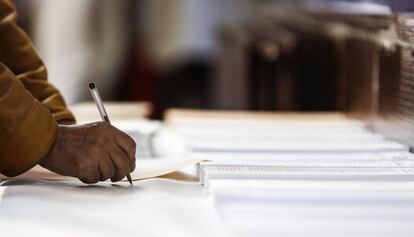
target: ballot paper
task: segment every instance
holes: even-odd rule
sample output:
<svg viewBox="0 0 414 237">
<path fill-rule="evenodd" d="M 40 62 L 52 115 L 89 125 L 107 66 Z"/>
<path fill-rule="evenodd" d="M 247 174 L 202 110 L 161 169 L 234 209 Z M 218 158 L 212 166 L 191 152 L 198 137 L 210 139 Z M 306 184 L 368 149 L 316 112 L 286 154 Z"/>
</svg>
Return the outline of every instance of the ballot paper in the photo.
<svg viewBox="0 0 414 237">
<path fill-rule="evenodd" d="M 228 140 L 226 141 L 217 141 L 217 140 L 206 142 L 190 141 L 184 141 L 190 152 L 220 153 L 231 152 L 235 153 L 262 152 L 282 152 L 286 153 L 291 152 L 333 152 L 337 153 L 344 152 L 365 152 L 408 151 L 410 147 L 399 143 L 390 141 L 376 142 L 345 142 L 341 143 L 317 142 L 283 142 L 261 141 L 252 141 L 240 142 Z"/>
<path fill-rule="evenodd" d="M 173 122 L 173 128 L 176 133 L 178 139 L 181 140 L 189 153 L 204 153 L 208 158 L 208 154 L 230 153 L 234 154 L 261 153 L 333 153 L 337 154 L 341 153 L 386 152 L 408 152 L 410 147 L 393 141 L 388 140 L 381 135 L 368 128 L 364 122 L 349 119 L 333 120 L 320 118 L 307 121 L 306 118 L 299 120 L 289 120 L 289 118 L 275 120 L 233 119 L 207 118 L 199 117 L 201 118 L 181 118 Z"/>
<path fill-rule="evenodd" d="M 365 167 L 380 168 L 414 168 L 414 159 L 407 159 L 401 160 L 395 159 L 391 160 L 371 159 L 360 160 L 352 159 L 289 159 L 284 160 L 280 160 L 256 161 L 253 160 L 249 161 L 233 161 L 229 160 L 225 161 L 207 162 L 202 162 L 201 167 L 214 166 L 258 166 L 267 167 L 271 166 L 288 167 L 321 167 L 319 168 L 328 167 L 350 167 L 361 168 Z"/>
<path fill-rule="evenodd" d="M 209 135 L 220 135 L 230 133 L 234 133 L 238 134 L 242 133 L 249 134 L 263 134 L 270 131 L 278 131 L 283 134 L 290 133 L 313 134 L 331 134 L 335 133 L 350 134 L 372 133 L 372 130 L 366 127 L 364 123 L 358 122 L 350 122 L 344 121 L 330 122 L 322 121 L 300 122 L 278 121 L 245 121 L 231 120 L 233 121 L 201 122 L 197 122 L 195 121 L 177 124 L 173 127 L 183 135 L 198 135 L 202 134 Z"/>
<path fill-rule="evenodd" d="M 294 162 L 296 161 L 301 162 L 309 160 L 329 162 L 328 163 L 341 161 L 349 163 L 350 162 L 362 162 L 366 160 L 401 160 L 414 159 L 414 155 L 412 153 L 406 152 L 369 152 L 347 153 L 327 153 L 321 152 L 305 153 L 301 152 L 291 153 L 276 153 L 256 152 L 242 153 L 238 152 L 234 153 L 230 152 L 222 153 L 214 153 L 192 152 L 187 155 L 193 159 L 203 159 L 218 162 L 237 162 L 260 163 L 267 163 L 271 164 L 278 161 L 287 162 Z"/>
<path fill-rule="evenodd" d="M 305 119 L 297 120 L 289 118 L 281 119 L 271 119 L 267 120 L 255 119 L 245 119 L 237 117 L 234 117 L 230 119 L 208 118 L 201 118 L 194 118 L 182 119 L 173 122 L 173 127 L 179 128 L 186 127 L 198 127 L 241 128 L 249 128 L 271 127 L 271 126 L 278 127 L 282 126 L 285 127 L 308 127 L 311 125 L 318 127 L 324 128 L 328 127 L 329 128 L 335 127 L 346 128 L 355 128 L 366 129 L 366 124 L 362 121 L 350 119 L 333 120 L 327 119 Z"/>
<path fill-rule="evenodd" d="M 200 117 L 174 120 L 172 124 L 178 140 L 183 142 L 188 159 L 202 159 L 209 160 L 200 163 L 199 173 L 200 179 L 207 192 L 213 199 L 222 223 L 236 236 L 393 236 L 412 236 L 414 228 L 410 220 L 414 220 L 414 155 L 410 153 L 408 146 L 389 140 L 370 129 L 362 122 L 353 120 L 297 119 L 260 120 L 231 118 L 224 119 Z"/>
<path fill-rule="evenodd" d="M 193 135 L 185 135 L 185 140 L 192 141 L 202 142 L 217 141 L 228 141 L 230 140 L 236 142 L 256 141 L 286 143 L 291 143 L 295 142 L 300 143 L 308 142 L 313 143 L 320 142 L 330 144 L 334 143 L 359 142 L 368 143 L 388 141 L 381 135 L 368 133 L 356 134 L 344 135 L 346 134 L 328 134 L 324 135 L 319 133 L 313 134 L 287 133 L 282 133 L 278 132 L 276 133 L 271 133 L 255 134 L 243 135 L 231 133 L 227 133 L 218 135 L 203 134 Z"/>
<path fill-rule="evenodd" d="M 216 178 L 236 178 L 241 179 L 245 178 L 266 179 L 317 179 L 340 180 L 344 179 L 357 180 L 414 180 L 414 167 L 403 167 L 399 168 L 391 167 L 383 168 L 385 167 L 317 167 L 295 166 L 271 166 L 249 165 L 210 165 L 204 166 L 200 169 L 200 179 L 203 184 L 208 180 Z"/>
<path fill-rule="evenodd" d="M 328 138 L 348 139 L 353 138 L 369 138 L 373 139 L 382 137 L 383 136 L 373 133 L 372 131 L 365 128 L 346 128 L 336 127 L 330 128 L 321 128 L 309 126 L 305 127 L 286 127 L 282 126 L 262 127 L 249 127 L 248 126 L 239 128 L 225 127 L 221 128 L 215 127 L 188 127 L 176 128 L 176 131 L 179 136 L 198 139 L 203 138 L 210 138 L 212 139 L 217 138 L 221 140 L 226 138 L 235 139 L 248 139 L 245 137 L 258 138 L 264 137 L 265 138 L 297 138 L 304 137 L 325 139 Z"/>
<path fill-rule="evenodd" d="M 159 177 L 165 175 L 178 171 L 186 167 L 196 165 L 203 160 L 200 159 L 192 159 L 188 160 L 168 160 L 164 162 L 150 162 L 150 164 L 145 165 L 141 165 L 138 163 L 135 170 L 131 175 L 132 180 L 135 181 L 146 179 Z M 48 170 L 40 166 L 35 166 L 35 167 L 23 174 L 19 176 L 11 178 L 6 177 L 0 175 L 0 180 L 17 179 L 27 179 L 44 180 L 65 181 L 72 180 L 76 180 L 75 178 L 66 176 L 62 176 Z"/>
</svg>

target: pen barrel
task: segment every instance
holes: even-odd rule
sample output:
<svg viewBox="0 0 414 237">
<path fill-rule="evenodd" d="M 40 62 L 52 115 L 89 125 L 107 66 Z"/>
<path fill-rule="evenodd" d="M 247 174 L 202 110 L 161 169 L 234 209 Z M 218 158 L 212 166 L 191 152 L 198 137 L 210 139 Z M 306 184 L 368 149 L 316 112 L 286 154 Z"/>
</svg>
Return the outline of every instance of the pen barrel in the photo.
<svg viewBox="0 0 414 237">
<path fill-rule="evenodd" d="M 96 87 L 93 89 L 91 89 L 91 93 L 96 105 L 97 105 L 98 109 L 100 115 L 102 120 L 106 122 L 110 123 L 110 122 L 109 118 L 107 114 L 104 106 L 98 91 L 97 91 Z"/>
</svg>

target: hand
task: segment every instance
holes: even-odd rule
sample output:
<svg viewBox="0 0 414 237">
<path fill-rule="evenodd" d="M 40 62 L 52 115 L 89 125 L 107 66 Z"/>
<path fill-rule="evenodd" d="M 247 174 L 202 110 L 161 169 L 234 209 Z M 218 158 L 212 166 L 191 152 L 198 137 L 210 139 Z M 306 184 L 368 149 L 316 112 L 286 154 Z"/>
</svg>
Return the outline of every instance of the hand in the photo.
<svg viewBox="0 0 414 237">
<path fill-rule="evenodd" d="M 135 171 L 135 153 L 136 145 L 131 137 L 107 123 L 103 122 L 98 122 L 83 125 L 59 125 L 58 133 L 54 143 L 47 155 L 40 163 L 40 165 L 52 171 L 62 175 L 75 177 L 79 178 L 82 182 L 90 184 L 109 179 L 113 182 L 121 181 L 129 172 Z"/>
</svg>

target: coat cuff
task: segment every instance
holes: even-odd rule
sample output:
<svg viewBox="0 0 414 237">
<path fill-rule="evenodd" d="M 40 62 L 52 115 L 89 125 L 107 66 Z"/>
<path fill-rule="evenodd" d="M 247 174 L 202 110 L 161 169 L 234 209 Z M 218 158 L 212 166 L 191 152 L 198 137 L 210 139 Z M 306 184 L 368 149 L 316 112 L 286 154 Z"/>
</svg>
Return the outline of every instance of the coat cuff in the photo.
<svg viewBox="0 0 414 237">
<path fill-rule="evenodd" d="M 1 169 L 1 173 L 7 176 L 16 176 L 29 170 L 41 161 L 47 154 L 54 142 L 58 131 L 58 126 L 56 121 L 50 113 L 44 106 L 37 102 L 35 102 L 31 110 L 28 114 L 27 117 L 18 129 L 14 132 L 12 136 L 7 139 L 0 150 L 0 157 L 10 157 L 10 159 L 4 159 L 5 164 L 0 164 Z"/>
</svg>

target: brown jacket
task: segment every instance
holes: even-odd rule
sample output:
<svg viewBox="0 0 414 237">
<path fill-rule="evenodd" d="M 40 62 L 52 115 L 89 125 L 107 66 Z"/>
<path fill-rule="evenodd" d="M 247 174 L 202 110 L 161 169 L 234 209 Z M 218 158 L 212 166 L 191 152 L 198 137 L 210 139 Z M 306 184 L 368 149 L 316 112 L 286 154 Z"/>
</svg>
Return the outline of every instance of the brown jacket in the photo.
<svg viewBox="0 0 414 237">
<path fill-rule="evenodd" d="M 57 131 L 57 123 L 64 121 L 74 121 L 74 117 L 68 110 L 62 97 L 58 90 L 48 83 L 46 69 L 26 34 L 16 25 L 16 13 L 13 1 L 7 0 L 0 0 L 0 173 L 9 176 L 14 176 L 23 173 L 38 163 L 47 153 L 54 142 Z"/>
</svg>

